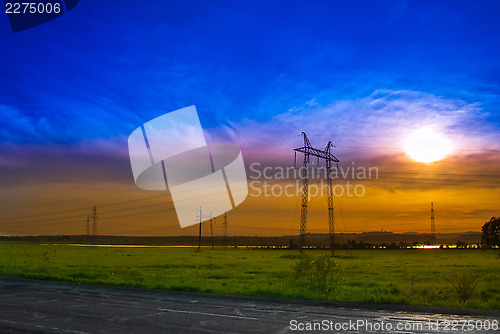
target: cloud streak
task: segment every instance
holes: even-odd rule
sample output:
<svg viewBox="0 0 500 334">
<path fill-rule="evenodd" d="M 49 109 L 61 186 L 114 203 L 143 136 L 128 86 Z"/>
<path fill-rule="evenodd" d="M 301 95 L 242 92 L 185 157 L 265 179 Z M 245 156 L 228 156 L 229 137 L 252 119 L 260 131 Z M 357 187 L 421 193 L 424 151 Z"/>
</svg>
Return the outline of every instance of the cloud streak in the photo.
<svg viewBox="0 0 500 334">
<path fill-rule="evenodd" d="M 479 103 L 469 103 L 459 99 L 449 99 L 422 92 L 403 90 L 396 91 L 386 90 L 377 90 L 365 98 L 340 100 L 328 105 L 319 105 L 312 101 L 272 117 L 266 121 L 257 121 L 249 119 L 215 130 L 213 134 L 214 140 L 219 137 L 229 137 L 244 147 L 250 148 L 272 142 L 263 150 L 275 150 L 290 149 L 275 141 L 285 139 L 305 131 L 314 142 L 320 142 L 322 146 L 330 139 L 340 150 L 342 147 L 359 146 L 373 147 L 372 152 L 363 151 L 362 155 L 382 155 L 386 149 L 402 148 L 402 140 L 412 131 L 424 126 L 431 126 L 452 140 L 456 150 L 465 149 L 474 150 L 493 149 L 498 148 L 497 138 L 490 138 L 489 134 L 496 133 L 497 127 L 484 121 L 488 114 L 483 111 Z M 355 159 L 357 153 L 349 153 Z"/>
</svg>

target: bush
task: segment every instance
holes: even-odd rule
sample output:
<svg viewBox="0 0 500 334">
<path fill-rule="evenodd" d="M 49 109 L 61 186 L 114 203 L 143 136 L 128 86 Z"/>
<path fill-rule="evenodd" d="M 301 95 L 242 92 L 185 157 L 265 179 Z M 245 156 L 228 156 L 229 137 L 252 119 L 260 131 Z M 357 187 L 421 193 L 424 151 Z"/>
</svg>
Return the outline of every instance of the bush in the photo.
<svg viewBox="0 0 500 334">
<path fill-rule="evenodd" d="M 463 271 L 461 275 L 457 275 L 451 279 L 449 281 L 451 285 L 451 289 L 454 295 L 461 301 L 465 303 L 473 294 L 476 287 L 477 277 L 469 272 Z"/>
<path fill-rule="evenodd" d="M 332 255 L 325 255 L 316 257 L 302 253 L 298 260 L 296 260 L 293 266 L 294 274 L 295 274 L 294 281 L 299 290 L 303 292 L 317 294 L 323 297 L 331 297 L 333 296 L 339 280 L 339 266 Z"/>
</svg>

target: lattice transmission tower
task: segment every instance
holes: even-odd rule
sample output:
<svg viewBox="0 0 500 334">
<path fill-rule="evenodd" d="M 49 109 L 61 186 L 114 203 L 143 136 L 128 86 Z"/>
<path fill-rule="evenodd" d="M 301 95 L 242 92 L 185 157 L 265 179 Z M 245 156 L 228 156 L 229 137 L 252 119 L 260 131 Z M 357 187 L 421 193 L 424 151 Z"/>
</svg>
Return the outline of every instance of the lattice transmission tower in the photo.
<svg viewBox="0 0 500 334">
<path fill-rule="evenodd" d="M 331 173 L 332 163 L 334 162 L 338 164 L 339 160 L 331 152 L 332 143 L 330 140 L 323 151 L 312 146 L 305 132 L 302 132 L 304 142 L 303 146 L 295 149 L 295 160 L 297 152 L 300 152 L 304 154 L 304 159 L 302 171 L 303 186 L 302 189 L 301 214 L 299 248 L 305 247 L 306 243 L 307 219 L 307 212 L 309 196 L 309 170 L 310 156 L 318 157 L 318 168 L 320 159 L 325 160 L 328 192 L 327 193 L 328 214 L 329 236 L 329 247 L 332 251 L 334 248 L 335 235 L 334 222 L 334 215 L 333 194 Z"/>
</svg>

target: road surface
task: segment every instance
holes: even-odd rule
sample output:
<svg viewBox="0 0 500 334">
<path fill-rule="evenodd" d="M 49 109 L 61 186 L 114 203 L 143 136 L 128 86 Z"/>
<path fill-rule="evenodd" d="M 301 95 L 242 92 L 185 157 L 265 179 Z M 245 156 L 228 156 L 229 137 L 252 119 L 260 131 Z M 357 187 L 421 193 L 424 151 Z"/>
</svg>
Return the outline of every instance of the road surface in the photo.
<svg viewBox="0 0 500 334">
<path fill-rule="evenodd" d="M 263 298 L 224 296 L 208 294 L 183 293 L 117 288 L 22 279 L 0 276 L 0 333 L 181 333 L 307 333 L 316 328 L 318 332 L 337 333 L 499 333 L 491 327 L 499 318 L 498 312 L 492 311 L 490 315 L 462 316 L 450 314 L 420 313 L 412 311 L 377 310 L 355 305 L 340 307 L 334 304 L 267 299 Z M 491 330 L 478 329 L 479 325 L 490 326 Z"/>
</svg>

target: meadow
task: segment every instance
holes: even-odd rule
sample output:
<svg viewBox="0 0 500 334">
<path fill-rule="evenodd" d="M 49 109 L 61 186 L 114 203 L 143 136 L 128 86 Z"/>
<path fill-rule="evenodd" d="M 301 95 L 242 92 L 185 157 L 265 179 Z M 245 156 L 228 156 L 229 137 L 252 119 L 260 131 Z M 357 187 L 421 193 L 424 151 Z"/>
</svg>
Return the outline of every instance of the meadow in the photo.
<svg viewBox="0 0 500 334">
<path fill-rule="evenodd" d="M 67 245 L 45 245 L 16 242 L 0 242 L 0 274 L 31 278 L 129 287 L 242 295 L 329 300 L 357 302 L 391 303 L 456 307 L 489 308 L 500 308 L 500 258 L 497 250 L 453 249 L 413 250 L 376 250 L 336 251 L 334 259 L 336 264 L 336 276 L 333 290 L 327 294 L 319 291 L 300 288 L 296 265 L 301 256 L 298 250 L 229 248 L 203 249 L 180 247 L 106 247 Z M 453 290 L 465 277 L 473 287 L 471 296 L 464 303 Z M 303 253 L 316 257 L 330 253 L 322 250 L 308 250 Z M 413 275 L 415 284 L 411 290 Z"/>
</svg>

